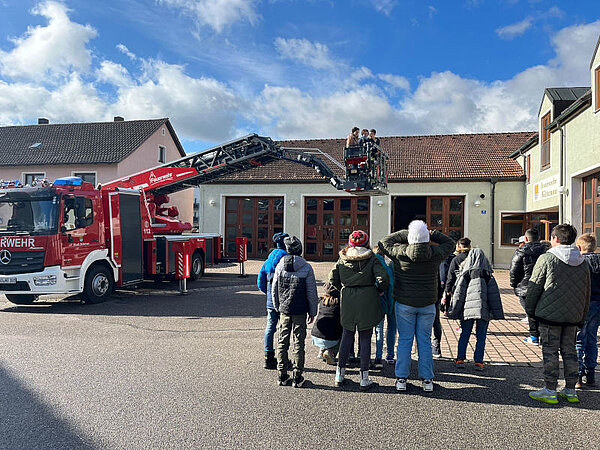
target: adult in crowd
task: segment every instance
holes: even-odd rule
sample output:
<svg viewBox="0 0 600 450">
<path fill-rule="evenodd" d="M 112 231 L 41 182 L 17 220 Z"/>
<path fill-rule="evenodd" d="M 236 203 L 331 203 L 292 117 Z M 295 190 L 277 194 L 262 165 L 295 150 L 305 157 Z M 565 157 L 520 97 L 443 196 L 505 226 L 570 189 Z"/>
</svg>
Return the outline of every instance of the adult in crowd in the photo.
<svg viewBox="0 0 600 450">
<path fill-rule="evenodd" d="M 377 132 L 376 131 L 373 127 L 369 132 L 369 136 L 372 142 L 373 142 L 377 145 L 380 145 L 380 140 L 376 135 Z"/>
<path fill-rule="evenodd" d="M 367 142 L 371 142 L 371 140 L 369 134 L 369 130 L 367 129 L 362 129 L 360 138 L 359 139 L 359 145 L 366 144 Z"/>
<path fill-rule="evenodd" d="M 521 306 L 525 309 L 528 285 L 534 267 L 539 257 L 546 252 L 546 246 L 539 241 L 539 232 L 535 229 L 529 229 L 525 232 L 524 239 L 524 244 L 516 249 L 510 265 L 510 284 L 519 299 Z M 523 340 L 530 344 L 539 345 L 539 336 L 538 323 L 534 317 L 527 316 L 529 328 L 529 336 Z"/>
<path fill-rule="evenodd" d="M 394 294 L 396 319 L 399 333 L 395 373 L 397 378 L 395 387 L 399 391 L 405 391 L 410 370 L 412 345 L 416 335 L 418 351 L 418 368 L 424 392 L 432 392 L 434 375 L 431 342 L 432 327 L 435 316 L 435 306 L 438 296 L 438 273 L 440 263 L 451 254 L 455 246 L 454 241 L 437 230 L 429 231 L 425 222 L 418 220 L 410 222 L 408 229 L 392 233 L 380 241 L 379 247 L 394 263 Z M 431 245 L 431 241 L 440 245 Z"/>
<path fill-rule="evenodd" d="M 375 369 L 383 369 L 383 357 L 384 335 L 386 343 L 386 363 L 393 364 L 395 360 L 395 351 L 396 335 L 397 329 L 394 309 L 393 288 L 393 280 L 394 278 L 392 261 L 382 253 L 377 245 L 372 249 L 382 265 L 387 271 L 390 282 L 387 291 L 380 298 L 382 307 L 385 317 L 375 328 L 376 340 L 376 351 L 374 365 Z M 384 333 L 384 323 L 387 318 L 387 328 Z"/>
<path fill-rule="evenodd" d="M 558 403 L 557 390 L 559 371 L 559 350 L 562 357 L 566 387 L 558 394 L 572 403 L 580 402 L 575 387 L 578 380 L 578 360 L 576 348 L 577 327 L 583 327 L 590 302 L 590 270 L 578 248 L 574 244 L 577 234 L 576 228 L 567 224 L 561 224 L 554 227 L 551 234 L 552 248 L 538 258 L 528 285 L 526 301 L 526 313 L 538 320 L 543 360 L 543 369 L 545 388 L 528 393 L 531 398 L 547 403 L 554 404 Z"/>
<path fill-rule="evenodd" d="M 458 252 L 458 245 L 457 243 L 455 252 L 450 255 L 440 264 L 439 271 L 438 300 L 436 303 L 436 314 L 433 326 L 432 351 L 434 358 L 441 358 L 442 356 L 441 348 L 442 328 L 440 314 L 446 311 L 447 307 L 446 303 L 450 301 L 450 299 L 446 299 L 445 292 L 446 281 L 450 265 L 452 261 Z"/>
<path fill-rule="evenodd" d="M 459 339 L 456 363 L 457 367 L 464 367 L 465 363 L 467 346 L 474 326 L 476 327 L 476 343 L 474 357 L 474 370 L 484 370 L 484 355 L 487 331 L 490 320 L 499 320 L 504 318 L 500 293 L 497 283 L 492 274 L 493 270 L 483 251 L 478 248 L 470 250 L 467 259 L 460 265 L 460 272 L 448 310 L 448 317 L 452 319 L 459 319 L 461 324 L 461 334 Z"/>
<path fill-rule="evenodd" d="M 359 133 L 360 129 L 357 127 L 353 127 L 350 134 L 348 136 L 346 142 L 346 147 L 355 147 L 359 145 Z"/>
<path fill-rule="evenodd" d="M 270 253 L 267 259 L 262 265 L 257 278 L 257 285 L 259 290 L 266 294 L 267 321 L 264 336 L 264 349 L 265 355 L 264 368 L 273 370 L 277 368 L 277 361 L 275 357 L 274 336 L 279 319 L 279 314 L 275 308 L 272 301 L 272 282 L 276 267 L 282 257 L 288 254 L 285 249 L 284 240 L 289 234 L 281 232 L 273 235 L 272 237 L 275 247 Z"/>
<path fill-rule="evenodd" d="M 577 247 L 585 258 L 590 268 L 591 286 L 590 306 L 586 318 L 585 323 L 577 335 L 577 347 L 579 363 L 579 367 L 578 388 L 584 384 L 588 386 L 595 386 L 595 368 L 597 364 L 598 351 L 597 336 L 600 323 L 600 254 L 595 253 L 597 246 L 596 238 L 590 234 L 583 234 L 576 241 Z"/>
<path fill-rule="evenodd" d="M 335 380 L 335 384 L 338 388 L 343 384 L 348 357 L 354 346 L 354 337 L 357 329 L 359 334 L 360 368 L 360 390 L 368 390 L 373 383 L 369 376 L 369 371 L 371 351 L 371 340 L 373 328 L 383 319 L 383 313 L 379 297 L 386 292 L 389 282 L 389 278 L 385 268 L 381 264 L 369 247 L 369 239 L 366 232 L 358 230 L 351 233 L 347 246 L 340 251 L 338 261 L 329 274 L 329 282 L 340 291 L 341 323 L 343 328 Z"/>
</svg>

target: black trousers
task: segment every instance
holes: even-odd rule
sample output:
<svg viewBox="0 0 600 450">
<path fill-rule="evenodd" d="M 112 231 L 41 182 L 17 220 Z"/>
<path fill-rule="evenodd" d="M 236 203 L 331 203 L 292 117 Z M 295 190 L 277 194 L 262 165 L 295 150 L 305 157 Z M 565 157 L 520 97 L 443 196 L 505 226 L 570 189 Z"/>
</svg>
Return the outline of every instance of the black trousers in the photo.
<svg viewBox="0 0 600 450">
<path fill-rule="evenodd" d="M 529 317 L 529 315 L 527 316 L 528 320 L 529 330 L 530 336 L 532 336 L 538 338 L 540 337 L 539 328 L 539 323 L 533 317 Z M 525 309 L 526 301 L 526 297 L 519 296 L 519 300 L 522 307 Z"/>
<path fill-rule="evenodd" d="M 373 329 L 372 328 L 363 331 L 359 331 L 360 371 L 369 371 L 371 350 L 371 340 Z M 345 369 L 347 363 L 349 354 L 353 351 L 354 347 L 355 331 L 351 331 L 344 328 L 341 340 L 338 358 L 338 366 Z"/>
</svg>

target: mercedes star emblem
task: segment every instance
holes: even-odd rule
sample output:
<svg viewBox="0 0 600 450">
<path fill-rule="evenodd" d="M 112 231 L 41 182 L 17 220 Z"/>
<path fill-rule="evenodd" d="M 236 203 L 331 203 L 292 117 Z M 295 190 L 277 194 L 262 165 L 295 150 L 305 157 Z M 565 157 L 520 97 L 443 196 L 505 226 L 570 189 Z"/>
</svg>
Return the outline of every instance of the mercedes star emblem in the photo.
<svg viewBox="0 0 600 450">
<path fill-rule="evenodd" d="M 0 263 L 6 265 L 10 263 L 12 255 L 11 254 L 8 250 L 4 249 L 2 250 L 0 250 Z"/>
</svg>

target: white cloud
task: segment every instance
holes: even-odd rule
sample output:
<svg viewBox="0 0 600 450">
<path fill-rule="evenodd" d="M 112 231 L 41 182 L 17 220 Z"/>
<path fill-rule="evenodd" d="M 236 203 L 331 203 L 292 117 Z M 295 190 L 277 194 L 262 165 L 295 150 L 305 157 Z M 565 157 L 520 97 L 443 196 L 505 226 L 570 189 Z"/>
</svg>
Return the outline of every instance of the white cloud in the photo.
<svg viewBox="0 0 600 450">
<path fill-rule="evenodd" d="M 317 42 L 312 42 L 306 39 L 287 39 L 279 37 L 275 39 L 274 44 L 277 51 L 283 58 L 299 62 L 307 66 L 319 69 L 331 69 L 337 65 L 332 59 L 327 46 Z"/>
<path fill-rule="evenodd" d="M 259 21 L 260 17 L 256 10 L 256 8 L 260 0 L 156 0 L 160 3 L 171 7 L 180 9 L 186 14 L 191 15 L 199 26 L 208 26 L 218 33 L 221 33 L 224 29 L 237 22 L 247 22 L 254 26 Z"/>
<path fill-rule="evenodd" d="M 397 0 L 370 0 L 370 1 L 373 6 L 377 11 L 389 16 L 396 5 L 397 4 Z"/>
<path fill-rule="evenodd" d="M 117 44 L 116 47 L 118 51 L 124 54 L 130 59 L 134 61 L 138 59 L 137 55 L 136 55 L 132 52 L 123 44 Z"/>
<path fill-rule="evenodd" d="M 429 18 L 431 19 L 437 12 L 438 14 L 438 9 L 431 5 L 429 5 L 428 8 Z"/>
<path fill-rule="evenodd" d="M 378 74 L 378 78 L 388 84 L 392 89 L 396 90 L 409 91 L 410 89 L 410 83 L 408 79 L 402 76 L 391 74 Z"/>
<path fill-rule="evenodd" d="M 527 18 L 519 22 L 496 29 L 496 32 L 500 38 L 508 40 L 512 40 L 516 37 L 523 35 L 532 25 L 532 18 Z"/>
<path fill-rule="evenodd" d="M 14 79 L 42 79 L 46 77 L 55 78 L 59 76 L 68 76 L 72 70 L 84 72 L 89 69 L 91 62 L 91 53 L 86 47 L 87 42 L 95 37 L 97 33 L 91 26 L 78 24 L 70 21 L 67 14 L 68 10 L 61 2 L 49 1 L 37 5 L 32 11 L 33 14 L 40 15 L 48 19 L 48 25 L 30 27 L 22 37 L 12 39 L 15 47 L 11 52 L 0 52 L 0 73 Z"/>
<path fill-rule="evenodd" d="M 133 85 L 133 81 L 127 69 L 121 65 L 110 61 L 102 61 L 100 68 L 96 72 L 97 81 L 108 83 L 118 87 L 125 87 Z"/>
</svg>

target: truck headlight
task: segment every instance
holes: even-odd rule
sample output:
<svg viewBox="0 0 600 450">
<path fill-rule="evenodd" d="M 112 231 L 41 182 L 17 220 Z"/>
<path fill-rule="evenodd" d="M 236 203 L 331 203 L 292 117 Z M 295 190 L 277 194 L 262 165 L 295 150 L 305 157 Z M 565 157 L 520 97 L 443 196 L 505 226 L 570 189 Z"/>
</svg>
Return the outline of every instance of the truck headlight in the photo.
<svg viewBox="0 0 600 450">
<path fill-rule="evenodd" d="M 56 275 L 47 275 L 49 276 L 45 276 L 35 277 L 33 278 L 34 284 L 37 286 L 46 286 L 55 285 L 57 281 L 57 279 Z"/>
</svg>

